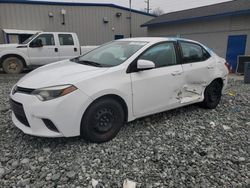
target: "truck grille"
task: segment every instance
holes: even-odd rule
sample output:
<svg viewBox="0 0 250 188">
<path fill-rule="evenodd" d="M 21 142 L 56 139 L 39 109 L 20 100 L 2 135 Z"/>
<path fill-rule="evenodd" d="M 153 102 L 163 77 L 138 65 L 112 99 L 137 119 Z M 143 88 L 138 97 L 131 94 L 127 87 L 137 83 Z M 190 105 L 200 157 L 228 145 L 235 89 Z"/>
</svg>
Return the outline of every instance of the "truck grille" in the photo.
<svg viewBox="0 0 250 188">
<path fill-rule="evenodd" d="M 23 106 L 22 104 L 15 101 L 11 99 L 10 100 L 10 105 L 13 112 L 18 120 L 23 124 L 28 127 L 30 127 L 29 123 L 26 117 Z"/>
</svg>

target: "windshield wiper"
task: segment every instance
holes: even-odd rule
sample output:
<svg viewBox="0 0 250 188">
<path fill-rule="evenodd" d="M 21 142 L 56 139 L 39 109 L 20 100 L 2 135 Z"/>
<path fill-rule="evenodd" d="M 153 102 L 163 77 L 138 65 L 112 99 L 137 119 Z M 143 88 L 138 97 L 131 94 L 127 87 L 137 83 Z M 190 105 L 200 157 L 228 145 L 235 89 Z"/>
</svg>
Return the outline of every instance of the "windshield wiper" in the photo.
<svg viewBox="0 0 250 188">
<path fill-rule="evenodd" d="M 74 58 L 70 59 L 70 61 L 78 63 L 77 62 L 79 61 L 79 57 Z"/>
<path fill-rule="evenodd" d="M 85 60 L 79 60 L 79 57 L 75 57 L 77 58 L 70 59 L 70 61 L 81 64 L 94 66 L 99 67 L 111 67 L 114 65 L 109 65 L 97 63 L 97 62 Z"/>
<path fill-rule="evenodd" d="M 91 61 L 85 61 L 87 60 L 79 61 L 80 60 L 76 61 L 76 62 L 81 64 L 94 66 L 99 67 L 103 67 L 103 65 L 99 63 Z"/>
</svg>

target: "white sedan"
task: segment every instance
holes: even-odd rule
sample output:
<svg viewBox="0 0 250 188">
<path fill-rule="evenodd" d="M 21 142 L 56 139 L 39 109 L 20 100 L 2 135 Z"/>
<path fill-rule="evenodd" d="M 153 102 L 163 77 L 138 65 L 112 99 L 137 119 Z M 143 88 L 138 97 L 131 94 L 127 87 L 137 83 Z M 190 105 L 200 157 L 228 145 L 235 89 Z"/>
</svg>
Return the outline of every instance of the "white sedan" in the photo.
<svg viewBox="0 0 250 188">
<path fill-rule="evenodd" d="M 108 141 L 115 137 L 125 122 L 129 122 L 138 118 L 149 115 L 195 103 L 200 103 L 203 107 L 211 109 L 216 108 L 221 98 L 222 93 L 227 84 L 228 71 L 225 60 L 219 57 L 209 49 L 200 43 L 184 39 L 170 38 L 132 38 L 114 41 L 104 45 L 82 56 L 69 60 L 62 61 L 41 67 L 24 76 L 13 88 L 10 95 L 10 101 L 12 109 L 12 120 L 17 127 L 27 134 L 45 137 L 64 137 L 81 136 L 93 142 L 103 142 Z"/>
</svg>

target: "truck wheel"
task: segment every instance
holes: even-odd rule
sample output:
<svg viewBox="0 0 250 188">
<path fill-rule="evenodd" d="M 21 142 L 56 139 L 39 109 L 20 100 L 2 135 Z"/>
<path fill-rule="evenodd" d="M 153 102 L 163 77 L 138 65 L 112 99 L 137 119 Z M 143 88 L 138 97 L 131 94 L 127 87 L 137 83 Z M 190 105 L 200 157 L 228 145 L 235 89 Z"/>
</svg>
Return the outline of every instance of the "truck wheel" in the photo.
<svg viewBox="0 0 250 188">
<path fill-rule="evenodd" d="M 23 62 L 20 58 L 16 57 L 7 57 L 7 58 L 3 60 L 2 66 L 4 71 L 5 72 L 9 74 L 18 74 L 22 72 L 23 68 L 24 67 Z"/>
<path fill-rule="evenodd" d="M 117 134 L 125 122 L 125 114 L 123 109 L 121 105 L 117 101 L 112 99 L 113 98 L 104 98 L 96 101 L 87 109 L 82 119 L 81 126 L 81 136 L 85 139 L 90 141 L 99 143 L 108 141 L 114 138 Z"/>
<path fill-rule="evenodd" d="M 204 108 L 211 109 L 215 109 L 219 103 L 222 95 L 222 84 L 216 80 L 214 81 L 206 87 L 204 94 L 204 99 L 202 103 L 200 103 L 200 106 Z"/>
</svg>

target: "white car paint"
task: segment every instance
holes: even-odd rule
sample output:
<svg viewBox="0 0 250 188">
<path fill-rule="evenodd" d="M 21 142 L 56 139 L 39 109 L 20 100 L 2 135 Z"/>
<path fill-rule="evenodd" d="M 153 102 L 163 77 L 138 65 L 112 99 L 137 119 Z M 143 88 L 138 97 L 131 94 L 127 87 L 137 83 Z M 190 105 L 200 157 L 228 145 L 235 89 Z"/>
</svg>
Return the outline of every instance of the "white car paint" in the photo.
<svg viewBox="0 0 250 188">
<path fill-rule="evenodd" d="M 178 64 L 173 66 L 169 66 L 142 71 L 137 72 L 127 73 L 128 68 L 132 62 L 136 60 L 139 55 L 156 44 L 164 42 L 176 42 L 180 39 L 172 38 L 132 38 L 130 39 L 123 39 L 117 41 L 126 41 L 134 43 L 139 42 L 145 42 L 145 45 L 124 62 L 118 66 L 110 67 L 96 67 L 80 64 L 67 60 L 62 61 L 41 67 L 24 76 L 13 88 L 10 95 L 11 99 L 22 104 L 29 123 L 30 127 L 26 126 L 18 120 L 14 113 L 12 113 L 12 118 L 15 125 L 25 133 L 38 136 L 53 137 L 68 137 L 80 135 L 80 126 L 82 117 L 86 109 L 97 99 L 106 95 L 116 95 L 123 99 L 126 104 L 128 110 L 127 119 L 128 122 L 144 116 L 187 105 L 203 101 L 204 97 L 204 90 L 214 79 L 219 78 L 223 80 L 223 89 L 226 88 L 228 71 L 224 65 L 225 61 L 203 45 L 196 42 L 182 39 L 182 40 L 198 44 L 205 48 L 209 52 L 211 56 L 208 60 L 198 63 Z M 29 88 L 36 89 L 53 86 L 63 85 L 70 84 L 78 88 L 77 90 L 67 95 L 54 99 L 46 101 L 41 101 L 35 95 L 18 92 L 13 92 L 16 86 L 24 88 Z M 60 132 L 55 132 L 48 129 L 43 123 L 42 118 L 50 119 Z"/>
<path fill-rule="evenodd" d="M 33 39 L 28 42 L 24 44 L 4 44 L 0 45 L 0 66 L 1 68 L 1 64 L 5 58 L 5 57 L 13 55 L 24 59 L 25 67 L 31 67 L 45 65 L 51 63 L 56 62 L 60 60 L 69 59 L 86 53 L 92 50 L 98 46 L 80 46 L 80 44 L 77 36 L 76 33 L 62 32 L 40 32 L 35 34 L 31 37 L 35 36 Z M 37 38 L 44 34 L 52 34 L 54 38 L 54 45 L 45 45 L 41 47 L 31 47 L 31 43 Z M 61 45 L 59 41 L 59 37 L 57 36 L 60 34 L 68 34 L 72 36 L 74 45 Z"/>
</svg>

